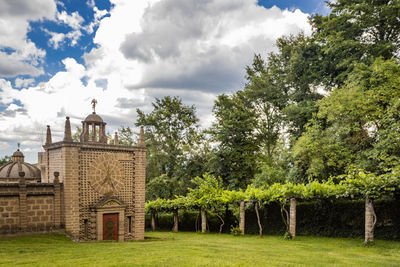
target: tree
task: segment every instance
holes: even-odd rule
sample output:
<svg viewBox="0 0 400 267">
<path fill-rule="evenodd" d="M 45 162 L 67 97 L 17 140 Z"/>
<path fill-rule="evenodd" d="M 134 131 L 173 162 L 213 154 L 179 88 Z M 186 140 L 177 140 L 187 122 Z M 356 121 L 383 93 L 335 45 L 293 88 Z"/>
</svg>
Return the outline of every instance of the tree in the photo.
<svg viewBox="0 0 400 267">
<path fill-rule="evenodd" d="M 0 165 L 2 165 L 11 161 L 11 157 L 6 155 L 7 156 L 2 157 L 0 160 Z"/>
<path fill-rule="evenodd" d="M 302 33 L 295 36 L 291 35 L 279 38 L 276 42 L 277 52 L 269 54 L 266 69 L 266 75 L 268 78 L 270 86 L 275 93 L 272 97 L 267 95 L 264 99 L 273 103 L 280 111 L 285 122 L 285 127 L 290 135 L 290 139 L 294 142 L 302 133 L 306 124 L 311 118 L 313 113 L 317 111 L 316 102 L 323 97 L 318 92 L 317 88 L 320 87 L 322 77 L 319 66 L 320 56 L 320 48 L 319 44 L 315 42 L 314 38 L 307 37 Z"/>
<path fill-rule="evenodd" d="M 82 128 L 78 126 L 77 125 L 75 132 L 72 136 L 73 142 L 80 142 L 80 137 L 82 132 Z"/>
<path fill-rule="evenodd" d="M 133 131 L 129 126 L 127 127 L 121 126 L 118 130 L 118 140 L 120 145 L 131 146 L 132 146 L 134 142 L 133 139 Z"/>
<path fill-rule="evenodd" d="M 212 141 L 217 142 L 218 146 L 213 156 L 211 168 L 215 174 L 221 177 L 225 185 L 231 188 L 245 188 L 253 179 L 257 169 L 256 165 L 257 155 L 259 148 L 258 142 L 254 135 L 254 131 L 257 123 L 255 113 L 251 106 L 251 104 L 243 91 L 237 91 L 234 95 L 230 96 L 223 94 L 218 97 L 214 104 L 213 110 L 216 121 L 214 122 L 210 131 Z"/>
<path fill-rule="evenodd" d="M 150 182 L 155 178 L 165 174 L 164 179 L 175 179 L 178 183 L 167 183 L 170 185 L 178 185 L 170 190 L 176 194 L 183 194 L 186 190 L 187 185 L 190 184 L 190 180 L 193 176 L 189 178 L 181 173 L 190 159 L 193 152 L 197 150 L 200 139 L 198 120 L 194 106 L 187 106 L 183 104 L 181 98 L 168 96 L 161 99 L 156 99 L 153 104 L 153 111 L 147 114 L 137 108 L 138 118 L 135 126 L 145 126 L 145 134 L 149 151 L 148 156 L 148 164 L 147 181 Z"/>
<path fill-rule="evenodd" d="M 190 188 L 187 197 L 189 199 L 198 207 L 202 209 L 202 232 L 206 232 L 205 221 L 205 210 L 209 210 L 215 213 L 221 221 L 219 232 L 221 234 L 224 223 L 225 223 L 220 214 L 222 213 L 226 203 L 229 201 L 228 197 L 224 193 L 224 189 L 221 177 L 216 178 L 215 176 L 206 173 L 201 177 L 195 177 L 192 181 L 196 188 Z"/>
<path fill-rule="evenodd" d="M 247 67 L 247 83 L 244 91 L 252 110 L 256 119 L 255 128 L 255 135 L 261 146 L 266 152 L 267 157 L 271 158 L 277 144 L 283 124 L 282 108 L 287 105 L 287 94 L 275 85 L 270 75 L 267 71 L 265 62 L 260 55 L 255 55 L 253 62 L 252 67 Z"/>
<path fill-rule="evenodd" d="M 172 199 L 178 193 L 176 190 L 179 186 L 178 180 L 175 178 L 171 178 L 166 175 L 167 174 L 163 174 L 158 177 L 155 177 L 150 180 L 146 185 L 146 199 L 152 200 L 155 199 L 159 198 L 166 199 Z"/>
<path fill-rule="evenodd" d="M 294 154 L 298 168 L 308 177 L 313 178 L 325 179 L 332 175 L 345 174 L 349 168 L 357 167 L 377 174 L 381 174 L 400 166 L 400 148 L 396 139 L 400 137 L 400 124 L 398 118 L 400 91 L 400 64 L 394 59 L 386 61 L 380 58 L 376 60 L 371 66 L 362 63 L 357 66 L 343 86 L 334 90 L 330 95 L 319 102 L 319 111 L 309 124 L 307 130 L 297 142 L 294 148 Z"/>
<path fill-rule="evenodd" d="M 318 43 L 321 47 L 321 56 L 322 60 L 319 65 L 321 72 L 325 78 L 324 84 L 330 86 L 340 86 L 347 80 L 347 76 L 351 73 L 354 68 L 355 64 L 361 62 L 369 64 L 377 57 L 382 57 L 385 59 L 389 59 L 393 57 L 399 57 L 400 33 L 400 25 L 399 21 L 400 7 L 400 0 L 338 0 L 327 3 L 332 9 L 331 13 L 325 17 L 316 15 L 311 18 L 311 22 L 313 29 L 313 35 Z"/>
</svg>

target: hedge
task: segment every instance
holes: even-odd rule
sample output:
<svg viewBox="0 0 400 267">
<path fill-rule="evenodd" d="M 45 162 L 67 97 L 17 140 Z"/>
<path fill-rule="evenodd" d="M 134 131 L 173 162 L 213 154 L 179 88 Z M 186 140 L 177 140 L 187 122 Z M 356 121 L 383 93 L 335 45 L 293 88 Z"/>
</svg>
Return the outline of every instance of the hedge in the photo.
<svg viewBox="0 0 400 267">
<path fill-rule="evenodd" d="M 325 200 L 321 200 L 305 202 L 299 202 L 297 206 L 297 227 L 296 231 L 298 235 L 314 235 L 332 237 L 363 237 L 364 233 L 364 208 L 365 202 L 362 200 L 352 200 L 338 199 L 333 201 Z M 375 229 L 375 236 L 377 239 L 400 240 L 400 200 L 375 200 L 374 206 L 378 219 Z M 285 226 L 282 220 L 279 203 L 272 203 L 260 209 L 260 217 L 263 228 L 263 233 L 269 235 L 282 235 L 285 231 Z M 197 230 L 200 231 L 200 216 L 198 211 L 187 210 L 179 210 L 179 231 L 196 231 L 195 226 L 196 218 L 198 215 L 198 226 Z M 158 212 L 156 218 L 156 225 L 158 230 L 171 230 L 173 225 L 173 214 Z M 248 208 L 246 211 L 246 233 L 251 234 L 258 234 L 258 227 L 254 209 Z M 225 224 L 222 232 L 229 232 L 231 226 L 238 226 L 238 219 L 229 210 L 224 216 Z M 212 232 L 218 232 L 220 221 L 214 214 L 208 213 L 207 217 L 209 230 Z M 151 230 L 150 221 L 150 216 L 146 214 L 146 227 L 149 232 Z"/>
</svg>

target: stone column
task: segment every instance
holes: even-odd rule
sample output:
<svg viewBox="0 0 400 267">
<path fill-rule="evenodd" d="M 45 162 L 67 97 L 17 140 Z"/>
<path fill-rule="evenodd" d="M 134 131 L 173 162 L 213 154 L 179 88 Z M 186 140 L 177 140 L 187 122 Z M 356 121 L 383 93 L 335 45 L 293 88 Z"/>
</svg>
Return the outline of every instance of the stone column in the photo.
<svg viewBox="0 0 400 267">
<path fill-rule="evenodd" d="M 155 218 L 155 214 L 153 211 L 151 214 L 151 226 L 153 233 L 155 231 L 156 225 Z"/>
<path fill-rule="evenodd" d="M 175 210 L 174 211 L 174 223 L 173 230 L 174 232 L 178 232 L 178 209 L 177 209 Z"/>
<path fill-rule="evenodd" d="M 289 233 L 291 237 L 291 238 L 295 238 L 296 234 L 296 200 L 295 198 L 291 198 L 290 201 L 290 210 L 289 229 Z"/>
<path fill-rule="evenodd" d="M 241 234 L 244 235 L 245 233 L 245 203 L 244 201 L 240 201 L 240 218 L 239 227 L 241 231 Z"/>
<path fill-rule="evenodd" d="M 146 153 L 147 149 L 144 147 L 136 149 L 138 150 L 135 153 L 136 158 L 135 161 L 135 166 L 134 189 L 134 230 L 133 235 L 135 240 L 144 240 L 145 218 L 145 191 L 146 169 Z"/>
<path fill-rule="evenodd" d="M 105 127 L 106 123 L 103 123 L 102 126 L 102 131 L 101 129 L 102 137 L 101 142 L 105 144 L 107 144 L 107 138 L 105 130 Z"/>
<path fill-rule="evenodd" d="M 19 183 L 19 209 L 20 223 L 20 227 L 21 231 L 26 231 L 27 229 L 27 195 L 26 184 L 25 177 L 24 179 L 25 173 L 23 172 L 19 172 L 19 178 L 20 176 Z"/>
<path fill-rule="evenodd" d="M 54 182 L 53 180 L 54 186 L 54 209 L 53 213 L 54 223 L 54 227 L 57 229 L 59 229 L 61 225 L 61 187 L 59 181 L 59 172 L 54 172 Z"/>
<path fill-rule="evenodd" d="M 64 183 L 64 203 L 65 225 L 65 229 L 67 234 L 72 237 L 73 240 L 79 240 L 79 231 L 80 227 L 79 218 L 80 213 L 79 208 L 79 171 L 78 148 L 74 147 L 63 146 L 62 149 L 63 170 L 64 174 L 63 176 L 64 178 L 63 185 Z"/>
<path fill-rule="evenodd" d="M 82 132 L 80 137 L 80 141 L 83 142 L 88 142 L 89 140 L 89 126 L 87 122 L 82 122 Z"/>
<path fill-rule="evenodd" d="M 367 244 L 374 241 L 374 216 L 373 203 L 371 199 L 367 198 L 365 200 L 365 239 L 364 244 Z"/>
<path fill-rule="evenodd" d="M 203 207 L 201 210 L 201 232 L 204 233 L 207 231 L 207 222 L 206 211 Z"/>
</svg>

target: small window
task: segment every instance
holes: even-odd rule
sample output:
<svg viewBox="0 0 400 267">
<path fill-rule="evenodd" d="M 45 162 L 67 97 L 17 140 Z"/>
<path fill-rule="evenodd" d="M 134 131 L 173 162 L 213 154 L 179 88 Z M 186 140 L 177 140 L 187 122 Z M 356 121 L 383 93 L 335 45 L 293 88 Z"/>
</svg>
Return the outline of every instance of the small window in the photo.
<svg viewBox="0 0 400 267">
<path fill-rule="evenodd" d="M 132 231 L 132 216 L 128 216 L 128 232 L 131 233 Z"/>
</svg>

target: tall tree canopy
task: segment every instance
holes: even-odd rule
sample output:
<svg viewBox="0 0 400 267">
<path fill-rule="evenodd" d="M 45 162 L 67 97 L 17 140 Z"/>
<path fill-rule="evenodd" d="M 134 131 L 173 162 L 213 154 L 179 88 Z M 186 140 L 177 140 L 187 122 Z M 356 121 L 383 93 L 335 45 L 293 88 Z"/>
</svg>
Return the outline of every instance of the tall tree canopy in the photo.
<svg viewBox="0 0 400 267">
<path fill-rule="evenodd" d="M 184 180 L 180 173 L 190 159 L 191 152 L 197 148 L 200 138 L 198 120 L 194 106 L 185 106 L 180 98 L 167 96 L 161 99 L 156 99 L 153 104 L 153 110 L 147 114 L 137 108 L 138 118 L 136 126 L 145 126 L 145 135 L 149 151 L 148 156 L 148 166 L 147 181 L 153 183 L 147 188 L 150 195 L 153 186 L 158 189 L 161 184 L 167 187 L 174 186 L 174 190 L 168 190 L 173 191 L 177 194 L 184 190 L 193 177 L 188 178 L 188 181 Z M 153 178 L 162 177 L 152 182 Z M 172 179 L 176 181 L 169 181 Z"/>
<path fill-rule="evenodd" d="M 349 168 L 357 167 L 377 174 L 381 174 L 400 166 L 400 148 L 398 140 L 400 140 L 400 124 L 399 120 L 400 102 L 400 66 L 397 60 L 384 60 L 378 57 L 370 67 L 362 63 L 358 64 L 343 86 L 334 90 L 331 94 L 319 102 L 319 112 L 315 115 L 303 136 L 297 142 L 294 149 L 294 155 L 297 160 L 297 164 L 307 178 L 327 178 L 331 175 L 345 174 Z"/>
<path fill-rule="evenodd" d="M 251 108 L 251 104 L 243 91 L 239 91 L 231 96 L 223 94 L 218 97 L 214 104 L 213 110 L 216 121 L 213 124 L 210 132 L 212 137 L 212 141 L 216 142 L 218 146 L 214 155 L 212 166 L 212 171 L 222 178 L 224 183 L 231 188 L 245 188 L 252 180 L 256 171 L 256 164 L 257 154 L 259 149 L 257 141 L 253 133 L 257 123 L 255 111 Z"/>
<path fill-rule="evenodd" d="M 399 58 L 400 32 L 400 0 L 338 0 L 327 3 L 332 9 L 331 13 L 327 16 L 316 15 L 312 17 L 311 22 L 313 29 L 313 35 L 317 42 L 321 47 L 321 63 L 319 66 L 321 70 L 321 77 L 324 77 L 325 84 L 332 86 L 341 85 L 346 81 L 347 77 L 352 71 L 355 63 L 362 62 L 369 64 L 377 57 L 382 57 L 388 59 L 395 57 Z"/>
</svg>

